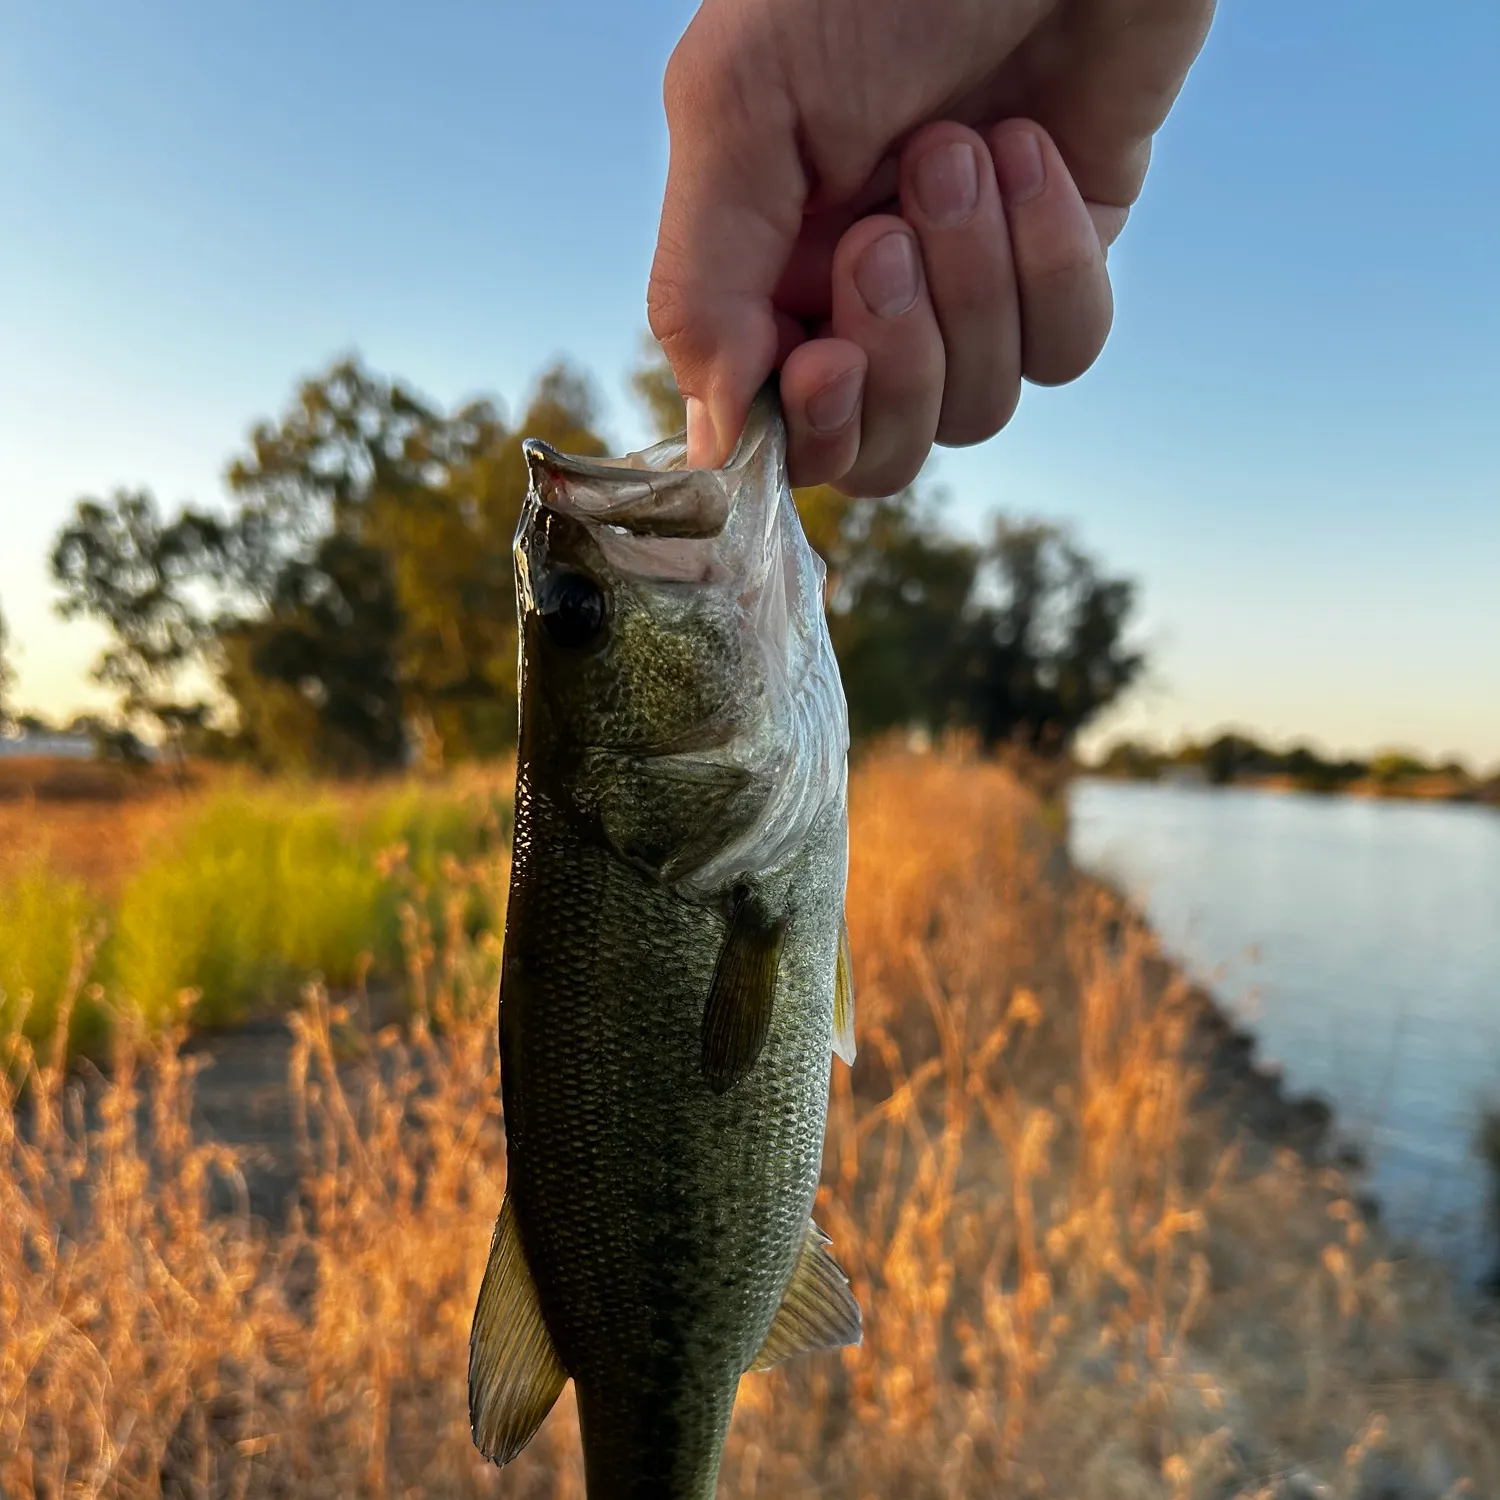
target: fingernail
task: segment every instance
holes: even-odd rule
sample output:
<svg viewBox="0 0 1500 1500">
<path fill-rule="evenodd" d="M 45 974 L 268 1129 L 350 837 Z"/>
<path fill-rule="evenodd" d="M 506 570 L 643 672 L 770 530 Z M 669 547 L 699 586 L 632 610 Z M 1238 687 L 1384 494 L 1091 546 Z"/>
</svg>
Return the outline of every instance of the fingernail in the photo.
<svg viewBox="0 0 1500 1500">
<path fill-rule="evenodd" d="M 918 273 L 914 246 L 911 235 L 894 230 L 874 242 L 861 255 L 853 272 L 857 290 L 870 311 L 879 317 L 893 318 L 909 310 L 918 296 Z"/>
<path fill-rule="evenodd" d="M 864 385 L 864 371 L 857 368 L 846 372 L 826 385 L 809 398 L 806 404 L 806 413 L 809 423 L 816 433 L 831 434 L 842 430 L 852 419 L 857 409 Z"/>
<path fill-rule="evenodd" d="M 697 397 L 686 397 L 687 434 L 688 448 L 687 462 L 689 467 L 712 467 L 717 461 L 717 435 L 711 414 L 705 402 Z"/>
<path fill-rule="evenodd" d="M 1039 142 L 1034 132 L 1028 129 L 1006 131 L 996 141 L 996 161 L 1001 190 L 1007 204 L 1020 204 L 1034 197 L 1045 187 L 1046 173 Z"/>
<path fill-rule="evenodd" d="M 977 204 L 979 185 L 977 162 L 973 148 L 965 142 L 953 142 L 929 151 L 917 162 L 914 183 L 916 199 L 923 214 L 935 226 L 956 226 L 971 216 Z"/>
</svg>

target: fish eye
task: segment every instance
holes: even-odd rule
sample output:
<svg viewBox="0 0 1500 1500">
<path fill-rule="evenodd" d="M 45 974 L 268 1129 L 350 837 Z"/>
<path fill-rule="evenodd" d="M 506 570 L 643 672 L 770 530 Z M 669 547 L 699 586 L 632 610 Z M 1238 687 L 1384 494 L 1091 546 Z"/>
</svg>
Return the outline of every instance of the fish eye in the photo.
<svg viewBox="0 0 1500 1500">
<path fill-rule="evenodd" d="M 595 579 L 579 572 L 560 572 L 546 580 L 538 604 L 542 624 L 553 641 L 564 648 L 578 650 L 593 644 L 603 632 L 607 614 L 605 594 Z"/>
</svg>

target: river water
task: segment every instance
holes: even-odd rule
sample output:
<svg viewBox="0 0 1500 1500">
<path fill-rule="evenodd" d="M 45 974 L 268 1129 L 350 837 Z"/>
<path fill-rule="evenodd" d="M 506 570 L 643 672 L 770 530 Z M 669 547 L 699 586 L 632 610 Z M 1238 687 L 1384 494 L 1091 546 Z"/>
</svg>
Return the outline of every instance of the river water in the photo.
<svg viewBox="0 0 1500 1500">
<path fill-rule="evenodd" d="M 1397 1232 L 1449 1257 L 1466 1277 L 1477 1277 L 1495 1263 L 1485 1217 L 1487 1178 L 1472 1147 L 1480 1106 L 1500 1101 L 1500 811 L 1470 806 L 1405 803 L 1083 779 L 1071 791 L 1072 847 L 1078 863 L 1112 879 L 1143 907 L 1170 951 L 1257 1035 L 1260 1060 L 1279 1064 L 1291 1092 L 1317 1092 L 1334 1105 L 1339 1134 L 1364 1149 L 1385 1219 Z"/>
</svg>

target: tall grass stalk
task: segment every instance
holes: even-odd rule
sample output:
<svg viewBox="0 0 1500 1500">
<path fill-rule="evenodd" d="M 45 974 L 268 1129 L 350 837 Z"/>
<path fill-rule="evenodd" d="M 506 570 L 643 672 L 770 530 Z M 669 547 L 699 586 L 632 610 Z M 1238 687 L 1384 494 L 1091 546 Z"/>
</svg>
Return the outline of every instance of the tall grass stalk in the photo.
<svg viewBox="0 0 1500 1500">
<path fill-rule="evenodd" d="M 1500 1492 L 1500 1340 L 1477 1325 L 1433 1266 L 1387 1259 L 1338 1173 L 1245 1145 L 1194 1103 L 1185 996 L 1127 912 L 1067 875 L 1031 801 L 999 770 L 955 760 L 882 756 L 863 766 L 853 786 L 850 906 L 861 1055 L 853 1072 L 838 1064 L 818 1213 L 866 1311 L 865 1344 L 744 1380 L 720 1493 L 745 1497 L 1228 1497 L 1487 1494 Z M 352 1018 L 315 985 L 297 1014 L 289 1087 L 302 1158 L 301 1208 L 288 1231 L 274 1234 L 245 1211 L 240 1158 L 193 1133 L 193 1070 L 174 1019 L 155 1035 L 125 1025 L 116 1033 L 113 1073 L 91 1106 L 21 1038 L 10 1042 L 37 1102 L 29 1119 L 0 1097 L 0 1491 L 6 1495 L 477 1496 L 582 1500 L 576 1417 L 567 1392 L 531 1447 L 503 1476 L 478 1459 L 467 1432 L 465 1381 L 469 1321 L 505 1176 L 493 1014 L 498 938 L 467 923 L 474 886 L 503 890 L 503 861 L 442 872 L 429 900 L 405 911 L 414 1022 L 370 1037 L 365 1061 L 341 1067 L 336 1039 Z M 229 1182 L 238 1212 L 208 1212 L 212 1179 Z"/>
</svg>

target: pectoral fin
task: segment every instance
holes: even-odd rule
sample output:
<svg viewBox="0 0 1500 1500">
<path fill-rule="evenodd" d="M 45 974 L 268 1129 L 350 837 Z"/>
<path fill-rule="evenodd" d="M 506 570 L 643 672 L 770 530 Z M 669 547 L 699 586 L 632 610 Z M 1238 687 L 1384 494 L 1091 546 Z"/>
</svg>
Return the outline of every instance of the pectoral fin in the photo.
<svg viewBox="0 0 1500 1500">
<path fill-rule="evenodd" d="M 860 1309 L 842 1269 L 828 1252 L 829 1238 L 809 1219 L 805 1240 L 786 1292 L 760 1353 L 749 1367 L 752 1371 L 764 1370 L 797 1354 L 859 1344 L 863 1335 Z"/>
<path fill-rule="evenodd" d="M 535 1285 L 521 1246 L 511 1199 L 506 1197 L 498 1217 L 471 1331 L 469 1371 L 470 1420 L 475 1444 L 496 1465 L 508 1463 L 529 1443 L 556 1401 L 567 1378 L 544 1323 Z"/>
<path fill-rule="evenodd" d="M 703 1071 L 712 1090 L 722 1094 L 749 1071 L 760 1054 L 768 1035 L 775 996 L 778 969 L 787 923 L 785 919 L 770 919 L 753 899 L 738 902 L 715 971 L 705 1011 L 703 1031 Z"/>
<path fill-rule="evenodd" d="M 833 1025 L 833 1051 L 846 1064 L 852 1066 L 856 1056 L 856 1046 L 854 1030 L 854 994 L 851 957 L 847 923 L 841 919 L 839 943 L 836 962 Z"/>
</svg>

